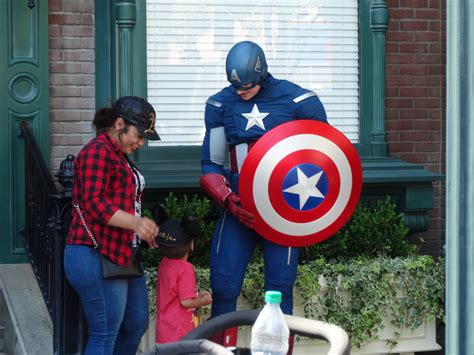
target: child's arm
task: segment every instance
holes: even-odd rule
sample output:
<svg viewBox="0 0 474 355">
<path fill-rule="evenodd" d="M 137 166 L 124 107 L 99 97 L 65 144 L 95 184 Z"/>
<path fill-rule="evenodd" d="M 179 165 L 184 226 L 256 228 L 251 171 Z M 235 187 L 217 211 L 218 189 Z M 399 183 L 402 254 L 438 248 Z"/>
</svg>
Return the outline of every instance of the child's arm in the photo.
<svg viewBox="0 0 474 355">
<path fill-rule="evenodd" d="M 180 301 L 182 306 L 186 308 L 197 308 L 199 307 L 208 305 L 212 303 L 212 297 L 210 293 L 206 291 L 200 291 L 197 297 L 195 298 L 188 299 L 182 300 Z"/>
</svg>

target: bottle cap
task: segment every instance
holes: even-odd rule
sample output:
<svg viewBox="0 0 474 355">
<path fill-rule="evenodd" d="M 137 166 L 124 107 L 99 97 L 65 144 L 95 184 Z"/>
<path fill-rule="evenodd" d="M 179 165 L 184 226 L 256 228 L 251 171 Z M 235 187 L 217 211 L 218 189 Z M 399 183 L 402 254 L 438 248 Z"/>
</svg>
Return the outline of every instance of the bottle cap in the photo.
<svg viewBox="0 0 474 355">
<path fill-rule="evenodd" d="M 280 291 L 266 291 L 265 294 L 265 302 L 272 303 L 281 303 L 282 295 Z"/>
</svg>

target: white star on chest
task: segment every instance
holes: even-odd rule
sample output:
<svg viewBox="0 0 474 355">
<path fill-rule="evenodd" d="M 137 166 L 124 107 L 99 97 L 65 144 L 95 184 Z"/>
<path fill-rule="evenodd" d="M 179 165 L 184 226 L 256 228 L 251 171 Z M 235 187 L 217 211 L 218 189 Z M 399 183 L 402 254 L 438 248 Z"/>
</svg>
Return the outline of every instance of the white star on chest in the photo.
<svg viewBox="0 0 474 355">
<path fill-rule="evenodd" d="M 246 131 L 256 125 L 261 128 L 265 130 L 264 122 L 263 121 L 265 117 L 269 115 L 269 113 L 266 113 L 260 112 L 256 104 L 254 104 L 254 105 L 251 112 L 249 113 L 242 113 L 242 117 L 243 115 L 248 121 L 245 129 Z"/>
<path fill-rule="evenodd" d="M 299 200 L 300 210 L 303 208 L 309 197 L 315 197 L 324 198 L 324 196 L 319 190 L 316 186 L 320 179 L 322 174 L 322 171 L 310 177 L 307 177 L 298 166 L 297 171 L 297 177 L 298 183 L 282 191 L 286 192 L 299 195 Z"/>
</svg>

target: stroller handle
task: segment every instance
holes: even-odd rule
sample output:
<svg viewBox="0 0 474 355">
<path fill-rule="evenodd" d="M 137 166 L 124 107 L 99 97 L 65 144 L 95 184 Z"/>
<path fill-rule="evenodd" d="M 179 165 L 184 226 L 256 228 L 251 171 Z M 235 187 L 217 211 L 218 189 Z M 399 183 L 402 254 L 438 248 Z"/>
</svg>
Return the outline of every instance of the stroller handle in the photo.
<svg viewBox="0 0 474 355">
<path fill-rule="evenodd" d="M 326 340 L 330 345 L 328 355 L 345 355 L 350 354 L 350 342 L 347 333 L 339 326 L 329 323 L 295 316 L 285 315 L 285 319 L 289 328 L 291 333 L 318 339 Z M 238 326 L 253 325 L 260 312 L 259 310 L 242 310 L 224 314 L 208 320 L 203 324 L 184 337 L 183 340 L 208 339 L 213 335 L 225 329 Z"/>
</svg>

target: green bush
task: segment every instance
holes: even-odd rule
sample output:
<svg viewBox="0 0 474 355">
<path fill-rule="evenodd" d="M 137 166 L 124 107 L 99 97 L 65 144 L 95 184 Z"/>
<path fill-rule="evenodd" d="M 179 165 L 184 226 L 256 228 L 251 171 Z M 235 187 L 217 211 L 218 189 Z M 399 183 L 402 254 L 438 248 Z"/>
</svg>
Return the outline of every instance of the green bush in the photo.
<svg viewBox="0 0 474 355">
<path fill-rule="evenodd" d="M 377 335 L 383 328 L 382 318 L 387 317 L 396 329 L 388 343 L 392 346 L 396 346 L 402 330 L 413 330 L 419 327 L 422 323 L 437 320 L 444 321 L 445 282 L 444 275 L 444 258 L 435 259 L 430 256 L 413 256 L 390 258 L 385 257 L 369 258 L 356 258 L 340 262 L 327 263 L 325 259 L 313 260 L 299 267 L 294 292 L 296 299 L 302 303 L 305 318 L 320 320 L 339 325 L 349 333 L 353 347 L 359 348 L 370 342 L 378 339 Z M 252 309 L 261 309 L 264 290 L 263 265 L 260 261 L 249 265 L 243 285 L 242 295 L 250 304 Z M 156 269 L 147 271 L 151 314 L 155 313 L 155 300 Z M 208 268 L 196 267 L 196 276 L 199 289 L 210 289 Z M 199 310 L 204 318 L 209 315 L 210 305 Z"/>
<path fill-rule="evenodd" d="M 444 266 L 444 258 L 436 259 L 430 256 L 413 256 L 390 258 L 385 257 L 369 258 L 356 258 L 342 262 L 327 263 L 324 259 L 313 260 L 299 267 L 294 292 L 296 299 L 301 301 L 305 317 L 320 320 L 339 325 L 349 333 L 353 347 L 360 348 L 369 342 L 377 340 L 377 333 L 383 329 L 382 318 L 387 317 L 396 329 L 388 343 L 392 346 L 396 345 L 402 330 L 415 330 L 424 322 L 430 322 L 436 319 L 444 321 Z M 263 263 L 250 263 L 242 289 L 242 296 L 248 300 L 252 309 L 260 309 L 262 305 L 262 296 L 264 292 Z M 209 269 L 197 269 L 198 284 L 208 288 Z"/>
<path fill-rule="evenodd" d="M 321 243 L 302 248 L 300 259 L 301 263 L 306 263 L 312 260 L 323 258 L 327 260 L 335 259 L 340 260 L 358 257 L 371 257 L 380 256 L 395 257 L 412 255 L 416 253 L 416 246 L 409 243 L 406 237 L 408 230 L 404 223 L 403 214 L 396 212 L 396 207 L 389 196 L 383 200 L 378 201 L 374 209 L 364 208 L 359 206 L 344 227 L 333 236 Z M 200 219 L 203 232 L 201 236 L 195 240 L 195 249 L 188 260 L 196 266 L 209 267 L 211 241 L 217 216 L 214 212 L 214 203 L 207 198 L 195 195 L 178 198 L 173 193 L 169 193 L 162 203 L 168 211 L 171 218 L 180 218 L 185 215 L 193 215 Z M 143 254 L 143 262 L 146 267 L 157 266 L 160 259 L 159 250 L 145 250 Z M 257 248 L 253 261 L 260 260 L 261 253 Z"/>
<path fill-rule="evenodd" d="M 397 329 L 389 343 L 395 346 L 403 329 L 416 329 L 424 322 L 444 318 L 444 259 L 436 260 L 429 256 L 416 256 L 416 247 L 406 240 L 407 230 L 403 221 L 403 214 L 397 213 L 392 200 L 388 197 L 378 203 L 374 209 L 358 207 L 346 225 L 335 235 L 322 243 L 303 248 L 295 288 L 295 297 L 303 302 L 305 317 L 318 319 L 339 325 L 349 333 L 353 347 L 359 347 L 377 339 L 377 332 L 383 328 L 382 317 L 389 315 L 392 323 Z M 209 290 L 209 251 L 216 218 L 211 209 L 215 205 L 206 198 L 196 196 L 178 198 L 170 193 L 163 203 L 172 218 L 180 218 L 184 215 L 193 214 L 201 220 L 203 235 L 195 241 L 195 249 L 189 260 L 195 265 L 198 288 Z M 241 294 L 249 301 L 252 308 L 259 309 L 262 305 L 264 277 L 261 253 L 258 249 L 256 255 L 248 267 Z M 159 252 L 155 250 L 144 250 L 142 255 L 146 271 L 151 311 L 154 315 L 156 278 L 156 267 L 160 261 Z M 208 314 L 210 306 L 201 308 L 201 314 Z M 324 279 L 324 287 L 319 283 Z"/>
<path fill-rule="evenodd" d="M 304 262 L 321 258 L 329 260 L 334 259 L 340 260 L 357 257 L 373 257 L 382 256 L 391 257 L 408 256 L 416 253 L 416 246 L 410 243 L 406 238 L 409 229 L 405 226 L 402 214 L 396 212 L 396 207 L 388 195 L 384 200 L 378 201 L 374 209 L 364 208 L 359 206 L 355 211 L 349 220 L 335 235 L 320 243 L 305 248 L 302 252 L 302 258 Z"/>
<path fill-rule="evenodd" d="M 389 341 L 390 345 L 395 346 L 403 329 L 414 330 L 424 322 L 444 319 L 444 259 L 436 260 L 430 256 L 413 256 L 390 258 L 385 257 L 369 258 L 355 258 L 344 262 L 328 264 L 322 259 L 313 261 L 299 267 L 296 286 L 297 294 L 301 299 L 306 317 L 318 319 L 339 325 L 349 333 L 352 345 L 358 348 L 371 341 L 377 340 L 377 332 L 383 329 L 382 317 L 388 317 L 396 330 Z M 317 280 L 320 276 L 324 276 L 325 284 L 324 291 Z"/>
</svg>

